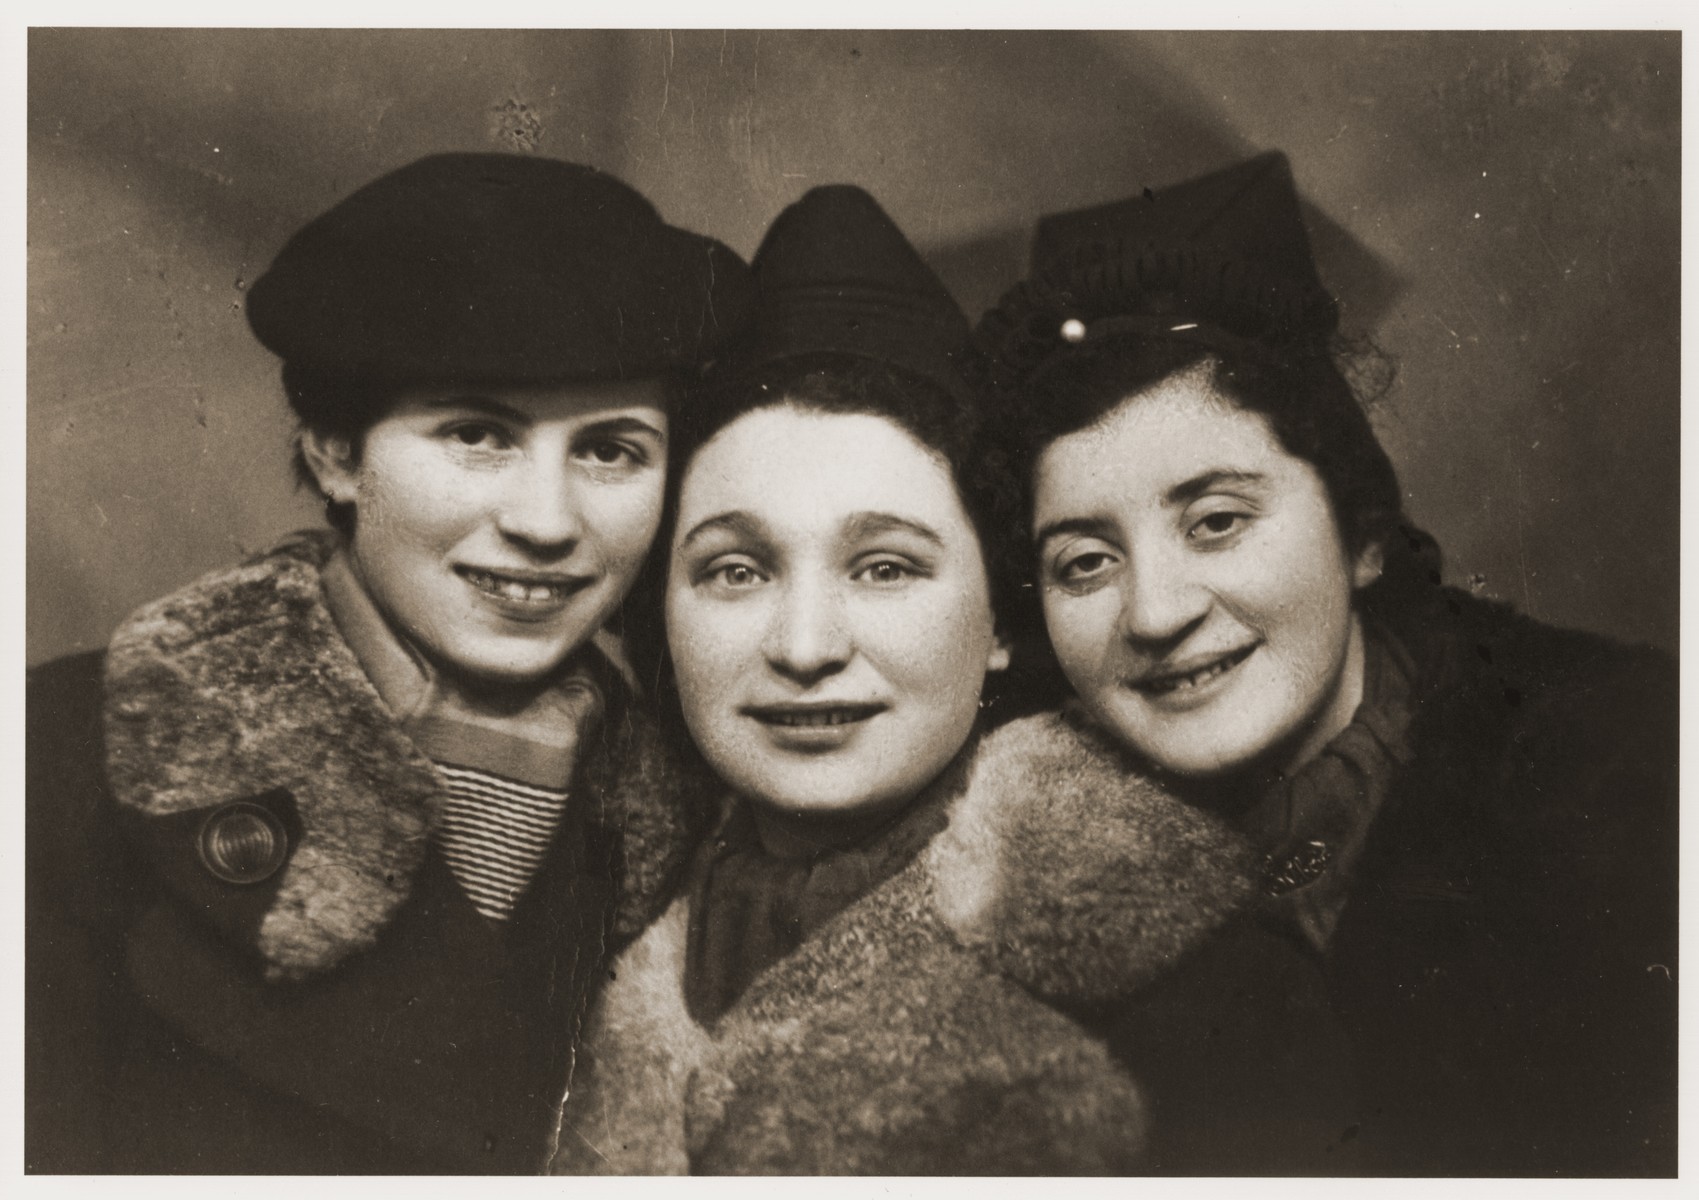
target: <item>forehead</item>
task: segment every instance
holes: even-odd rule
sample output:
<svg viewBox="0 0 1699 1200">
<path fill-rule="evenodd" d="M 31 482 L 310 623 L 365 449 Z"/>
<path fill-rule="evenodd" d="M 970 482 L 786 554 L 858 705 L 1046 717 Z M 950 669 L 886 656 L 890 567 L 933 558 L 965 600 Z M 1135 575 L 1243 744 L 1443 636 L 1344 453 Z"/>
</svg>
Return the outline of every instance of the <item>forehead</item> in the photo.
<svg viewBox="0 0 1699 1200">
<path fill-rule="evenodd" d="M 680 527 L 722 511 L 743 511 L 759 517 L 771 528 L 804 531 L 835 526 L 850 514 L 873 511 L 915 514 L 936 522 L 965 518 L 946 461 L 889 419 L 868 414 L 828 414 L 787 407 L 770 407 L 745 414 L 715 434 L 691 459 L 680 483 Z"/>
<path fill-rule="evenodd" d="M 1092 425 L 1054 440 L 1040 455 L 1035 482 L 1039 501 L 1112 491 L 1118 494 L 1165 490 L 1206 471 L 1230 470 L 1261 474 L 1277 480 L 1305 466 L 1284 450 L 1263 415 L 1245 409 L 1214 386 L 1207 364 L 1200 364 L 1124 399 Z"/>
</svg>

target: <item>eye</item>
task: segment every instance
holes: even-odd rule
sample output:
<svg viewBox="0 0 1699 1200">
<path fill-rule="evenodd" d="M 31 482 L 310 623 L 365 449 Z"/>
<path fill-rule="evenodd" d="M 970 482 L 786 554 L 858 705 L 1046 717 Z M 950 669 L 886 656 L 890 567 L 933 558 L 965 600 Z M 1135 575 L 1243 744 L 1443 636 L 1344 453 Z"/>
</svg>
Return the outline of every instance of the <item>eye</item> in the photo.
<svg viewBox="0 0 1699 1200">
<path fill-rule="evenodd" d="M 460 422 L 449 426 L 442 432 L 451 442 L 462 447 L 484 449 L 504 449 L 513 444 L 506 432 L 498 426 L 485 422 Z"/>
<path fill-rule="evenodd" d="M 1114 556 L 1105 551 L 1091 550 L 1058 561 L 1055 570 L 1056 577 L 1063 583 L 1085 582 L 1105 574 L 1112 568 L 1116 560 Z"/>
<path fill-rule="evenodd" d="M 1196 541 L 1210 542 L 1224 539 L 1240 531 L 1249 519 L 1248 514 L 1233 510 L 1219 510 L 1203 516 L 1193 524 L 1187 536 Z"/>
<path fill-rule="evenodd" d="M 639 448 L 627 442 L 610 439 L 604 439 L 584 444 L 579 449 L 580 456 L 602 466 L 640 466 L 648 461 L 647 455 Z"/>
<path fill-rule="evenodd" d="M 753 588 L 766 581 L 767 577 L 751 562 L 740 560 L 713 563 L 699 575 L 699 581 L 718 589 L 739 591 Z"/>
<path fill-rule="evenodd" d="M 880 559 L 861 566 L 851 576 L 856 580 L 887 587 L 901 584 L 921 574 L 910 564 L 896 559 Z"/>
</svg>

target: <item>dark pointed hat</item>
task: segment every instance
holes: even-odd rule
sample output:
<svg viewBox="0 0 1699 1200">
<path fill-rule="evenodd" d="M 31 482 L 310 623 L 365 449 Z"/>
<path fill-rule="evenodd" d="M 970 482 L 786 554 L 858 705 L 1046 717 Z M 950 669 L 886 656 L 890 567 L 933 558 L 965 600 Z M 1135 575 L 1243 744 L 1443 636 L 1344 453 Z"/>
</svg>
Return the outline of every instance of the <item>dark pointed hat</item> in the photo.
<svg viewBox="0 0 1699 1200">
<path fill-rule="evenodd" d="M 748 335 L 728 355 L 727 368 L 738 372 L 797 356 L 822 352 L 841 353 L 880 361 L 908 370 L 958 395 L 972 395 L 961 371 L 961 357 L 970 338 L 970 325 L 958 304 L 893 221 L 866 190 L 850 185 L 830 185 L 812 189 L 776 217 L 753 261 L 758 300 Z"/>
</svg>

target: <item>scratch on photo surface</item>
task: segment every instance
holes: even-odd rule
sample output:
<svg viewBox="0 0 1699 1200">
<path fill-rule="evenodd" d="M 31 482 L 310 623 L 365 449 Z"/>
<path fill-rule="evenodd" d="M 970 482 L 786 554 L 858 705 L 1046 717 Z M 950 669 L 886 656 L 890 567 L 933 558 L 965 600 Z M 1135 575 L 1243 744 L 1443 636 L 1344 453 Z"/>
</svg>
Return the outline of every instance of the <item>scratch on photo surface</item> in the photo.
<svg viewBox="0 0 1699 1200">
<path fill-rule="evenodd" d="M 659 131 L 668 107 L 670 96 L 670 85 L 675 56 L 674 35 L 669 29 L 666 33 L 667 46 L 663 69 L 663 98 L 656 124 Z"/>
</svg>

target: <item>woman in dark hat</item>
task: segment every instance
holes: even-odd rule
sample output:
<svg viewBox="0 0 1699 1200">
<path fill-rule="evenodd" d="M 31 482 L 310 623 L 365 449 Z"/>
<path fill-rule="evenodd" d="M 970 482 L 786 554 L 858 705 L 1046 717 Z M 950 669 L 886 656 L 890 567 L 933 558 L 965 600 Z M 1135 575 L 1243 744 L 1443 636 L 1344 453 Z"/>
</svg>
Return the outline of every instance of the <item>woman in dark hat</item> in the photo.
<svg viewBox="0 0 1699 1200">
<path fill-rule="evenodd" d="M 757 316 L 677 427 L 664 602 L 676 710 L 720 784 L 721 820 L 694 863 L 685 894 L 620 958 L 587 1026 L 575 1095 L 565 1108 L 556 1170 L 612 1173 L 1105 1174 L 1144 1165 L 1152 1098 L 1075 1015 L 1163 973 L 1175 955 L 1208 938 L 1250 891 L 1250 859 L 1242 838 L 1131 774 L 1112 745 L 1052 714 L 982 731 L 987 685 L 1008 662 L 998 623 L 1000 576 L 989 560 L 1006 519 L 1007 480 L 988 457 L 981 400 L 962 372 L 968 324 L 944 288 L 866 192 L 837 186 L 814 190 L 778 217 L 756 259 Z"/>
<path fill-rule="evenodd" d="M 1358 1095 L 1350 1129 L 1360 1171 L 1390 1174 L 1666 1174 L 1674 1171 L 1676 880 L 1675 675 L 1667 659 L 1588 634 L 1554 629 L 1439 583 L 1437 547 L 1404 517 L 1396 474 L 1332 356 L 1337 308 L 1316 277 L 1285 159 L 1271 154 L 1167 192 L 1041 222 L 1033 278 L 1012 291 L 980 326 L 1009 402 L 1008 444 L 1030 486 L 1024 530 L 1049 645 L 1084 718 L 1135 754 L 1140 768 L 1249 837 L 1265 857 L 1256 922 L 1307 949 L 1347 1035 Z M 1205 1026 L 1239 1002 L 1209 995 L 1204 972 L 1176 972 L 1171 988 L 1124 1007 L 1108 1028 L 1123 1062 L 1193 1086 L 1184 1169 L 1212 1171 L 1209 1128 L 1221 1094 L 1210 1059 L 1188 1059 L 1177 1016 Z"/>
<path fill-rule="evenodd" d="M 642 196 L 598 170 L 540 158 L 461 153 L 423 159 L 370 183 L 300 230 L 249 294 L 254 333 L 283 359 L 283 385 L 301 422 L 296 466 L 324 498 L 331 528 L 295 535 L 242 565 L 204 578 L 126 619 L 105 653 L 54 662 L 32 677 L 30 697 L 26 1165 L 35 1172 L 534 1172 L 543 1165 L 572 1067 L 574 1030 L 605 961 L 662 904 L 694 831 L 663 785 L 651 728 L 628 688 L 609 623 L 636 577 L 660 521 L 669 426 L 684 381 L 747 309 L 747 268 L 721 244 L 666 225 Z"/>
</svg>

